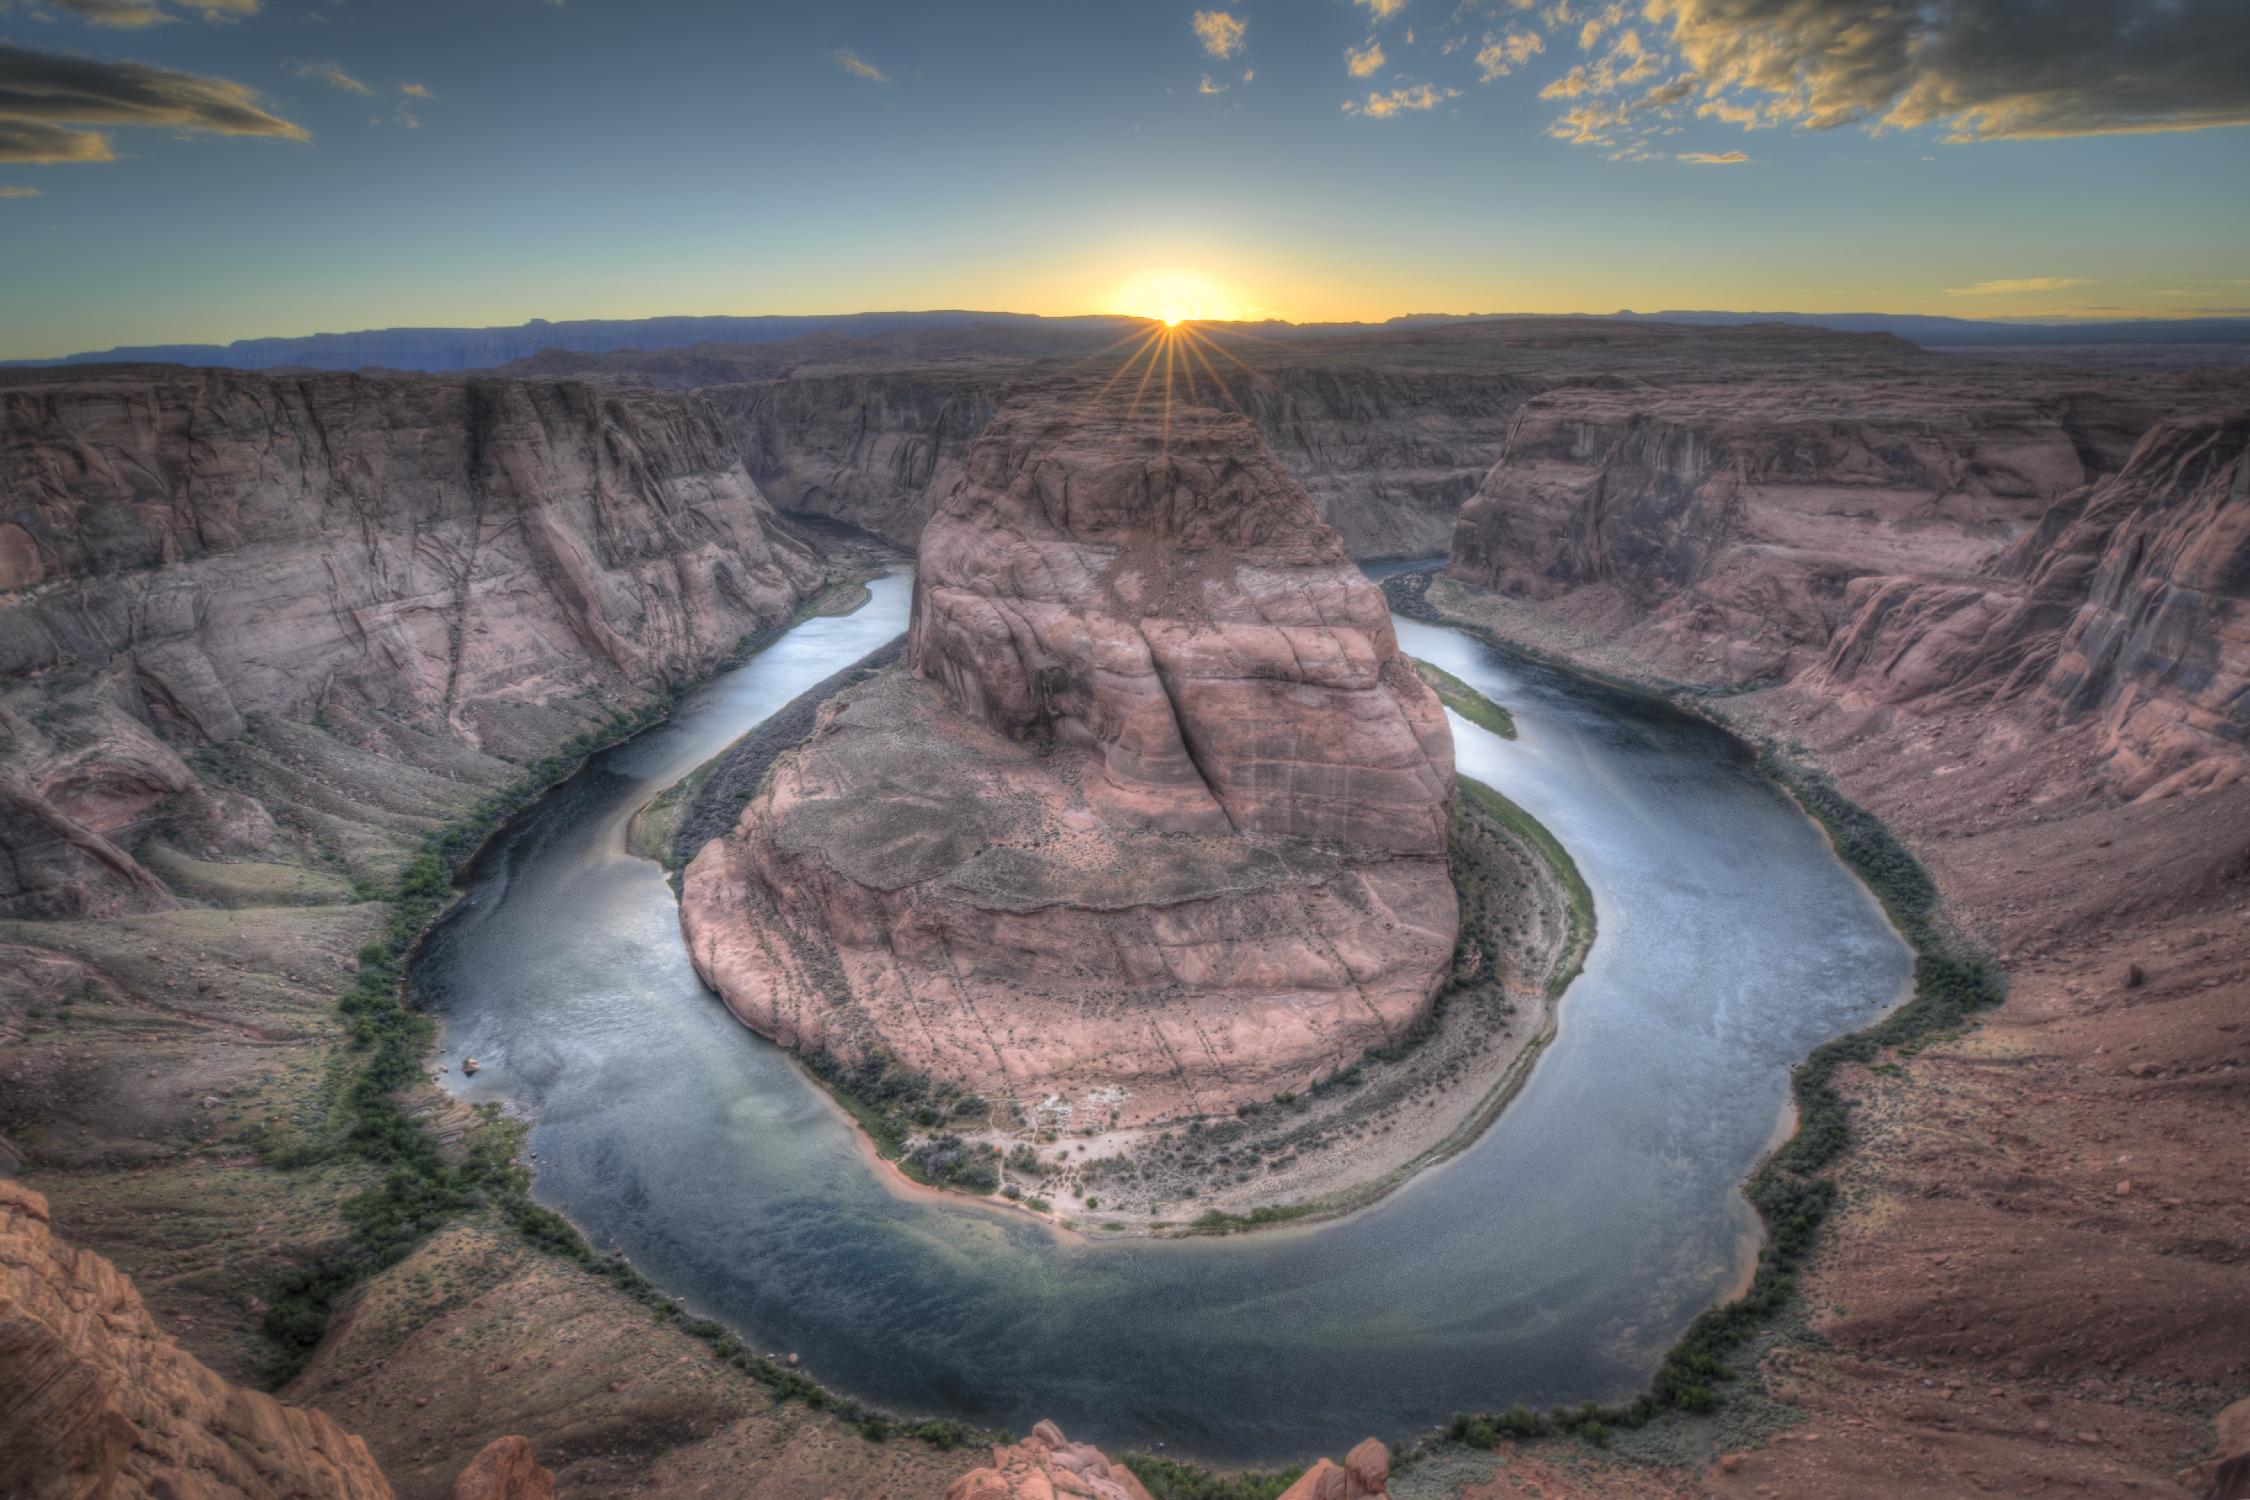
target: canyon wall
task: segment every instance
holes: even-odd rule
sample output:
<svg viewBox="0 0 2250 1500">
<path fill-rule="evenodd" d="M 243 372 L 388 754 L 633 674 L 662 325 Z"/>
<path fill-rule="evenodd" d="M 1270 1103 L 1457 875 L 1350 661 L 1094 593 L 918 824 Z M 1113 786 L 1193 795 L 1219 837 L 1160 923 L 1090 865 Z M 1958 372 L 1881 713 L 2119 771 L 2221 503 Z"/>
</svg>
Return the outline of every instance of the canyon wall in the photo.
<svg viewBox="0 0 2250 1500">
<path fill-rule="evenodd" d="M 1432 555 L 1445 549 L 1458 508 L 1498 455 L 1512 410 L 1537 384 L 1507 374 L 1278 365 L 1253 370 L 1212 363 L 1229 399 L 1252 420 L 1284 468 L 1311 494 L 1318 510 L 1356 557 Z M 1052 382 L 1074 386 L 1085 378 L 1076 370 L 992 367 L 827 373 L 709 388 L 703 393 L 729 417 L 751 474 L 776 506 L 836 517 L 911 549 L 924 525 L 962 477 L 968 448 L 1010 392 Z M 1199 376 L 1194 400 L 1211 401 L 1218 395 L 1209 376 Z M 1160 405 L 1161 375 L 1145 400 Z"/>
<path fill-rule="evenodd" d="M 820 562 L 782 527 L 742 467 L 721 416 L 699 398 L 556 383 L 114 369 L 6 377 L 0 389 L 0 637 L 0 912 L 72 916 L 162 903 L 161 888 L 127 851 L 159 823 L 217 852 L 259 847 L 273 832 L 263 809 L 194 775 L 186 756 L 237 740 L 258 719 L 316 720 L 363 749 L 431 757 L 430 740 L 517 760 L 541 753 L 607 711 L 714 665 L 748 632 L 783 619 L 821 576 Z"/>
<path fill-rule="evenodd" d="M 1989 702 L 2017 703 L 2048 724 L 2083 735 L 2126 796 L 2207 790 L 2242 778 L 2250 732 L 2250 619 L 2250 407 L 2232 416 L 2176 415 L 2151 428 L 2120 472 L 2051 507 L 2037 526 L 1974 578 L 1877 575 L 1855 580 L 1848 595 L 1854 607 L 1805 685 L 1854 707 L 1906 703 L 1931 712 Z"/>
<path fill-rule="evenodd" d="M 105 1259 L 53 1239 L 44 1198 L 7 1179 L 0 1179 L 0 1490 L 40 1500 L 167 1494 L 204 1500 L 390 1500 L 392 1491 L 364 1443 L 319 1412 L 286 1406 L 266 1395 L 230 1384 L 178 1346 L 150 1317 L 132 1283 Z"/>
<path fill-rule="evenodd" d="M 1307 1084 L 1411 1027 L 1448 971 L 1458 917 L 1444 853 L 1453 759 L 1444 712 L 1399 653 L 1382 599 L 1241 417 L 1204 408 L 1096 407 L 1069 393 L 1021 399 L 994 417 L 969 454 L 964 479 L 923 535 L 908 663 L 834 699 L 808 743 L 779 762 L 732 830 L 693 858 L 683 884 L 683 915 L 695 963 L 741 1019 L 787 1044 L 849 1057 L 892 1056 L 917 1072 L 998 1097 L 1120 1123 L 1211 1113 Z"/>
</svg>

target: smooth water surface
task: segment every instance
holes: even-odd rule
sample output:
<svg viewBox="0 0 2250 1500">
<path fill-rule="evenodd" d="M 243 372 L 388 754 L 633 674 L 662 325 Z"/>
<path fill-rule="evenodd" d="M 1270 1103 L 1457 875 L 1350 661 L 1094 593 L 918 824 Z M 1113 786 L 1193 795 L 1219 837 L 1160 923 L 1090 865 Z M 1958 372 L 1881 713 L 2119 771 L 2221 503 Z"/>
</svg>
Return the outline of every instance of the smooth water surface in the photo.
<svg viewBox="0 0 2250 1500">
<path fill-rule="evenodd" d="M 1455 632 L 1399 620 L 1401 644 L 1510 706 L 1522 737 L 1510 743 L 1454 719 L 1459 767 L 1530 808 L 1571 849 L 1596 897 L 1600 937 L 1562 1005 L 1560 1031 L 1516 1101 L 1474 1146 L 1367 1210 L 1338 1222 L 1227 1239 L 1087 1245 L 1015 1213 L 894 1191 L 871 1169 L 848 1123 L 782 1053 L 737 1025 L 691 970 L 662 872 L 622 852 L 623 823 L 639 804 L 811 685 L 904 629 L 910 583 L 895 576 L 853 617 L 813 620 L 536 804 L 496 841 L 415 969 L 420 999 L 445 1019 L 445 1057 L 477 1056 L 483 1071 L 451 1086 L 529 1115 L 539 1200 L 762 1349 L 795 1352 L 829 1385 L 908 1413 L 957 1415 L 1021 1431 L 1043 1416 L 1106 1446 L 1158 1444 L 1226 1462 L 1294 1458 L 1443 1421 L 1454 1410 L 1625 1396 L 1643 1387 L 1664 1347 L 1752 1264 L 1758 1226 L 1737 1188 L 1783 1118 L 1787 1068 L 1824 1039 L 1868 1022 L 1900 996 L 1911 958 L 1867 895 L 1795 806 L 1756 776 L 1738 743 L 1669 708 L 1505 657 Z"/>
</svg>

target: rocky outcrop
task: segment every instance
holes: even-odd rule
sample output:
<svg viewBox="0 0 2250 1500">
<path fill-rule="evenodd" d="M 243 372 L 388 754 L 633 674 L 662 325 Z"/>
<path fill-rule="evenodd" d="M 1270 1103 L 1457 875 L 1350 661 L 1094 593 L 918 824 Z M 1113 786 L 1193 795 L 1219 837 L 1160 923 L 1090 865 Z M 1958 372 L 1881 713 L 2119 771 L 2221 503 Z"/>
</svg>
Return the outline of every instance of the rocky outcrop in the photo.
<svg viewBox="0 0 2250 1500">
<path fill-rule="evenodd" d="M 991 1464 L 958 1477 L 945 1491 L 944 1500 L 1055 1500 L 1065 1496 L 1094 1500 L 1148 1500 L 1148 1492 L 1126 1465 L 1112 1462 L 1091 1445 L 1069 1442 L 1054 1422 L 1041 1421 L 1023 1443 L 993 1447 Z M 1381 1442 L 1371 1437 L 1352 1449 L 1341 1464 L 1321 1457 L 1281 1494 L 1280 1500 L 1388 1500 L 1389 1452 Z"/>
<path fill-rule="evenodd" d="M 784 1044 L 856 1058 L 878 1055 L 989 1096 L 1113 1123 L 1207 1114 L 1303 1085 L 1401 1032 L 1425 1013 L 1450 956 L 1458 918 L 1444 854 L 1453 762 L 1443 710 L 1399 654 L 1383 601 L 1240 417 L 1200 408 L 1135 412 L 1064 395 L 1020 400 L 995 418 L 970 454 L 964 481 L 925 532 L 908 654 L 912 670 L 884 673 L 836 698 L 806 746 L 780 760 L 731 833 L 696 855 L 683 880 L 683 914 L 695 963 L 741 1019 Z"/>
<path fill-rule="evenodd" d="M 556 1500 L 557 1488 L 554 1474 L 537 1462 L 529 1442 L 520 1436 L 508 1436 L 492 1440 L 466 1467 L 453 1485 L 452 1500 Z"/>
<path fill-rule="evenodd" d="M 197 1361 L 154 1324 L 129 1280 L 102 1258 L 60 1243 L 51 1236 L 45 1199 L 14 1182 L 0 1178 L 0 1470 L 7 1493 L 45 1500 L 95 1500 L 132 1495 L 171 1495 L 186 1500 L 388 1500 L 392 1493 L 364 1443 L 319 1412 L 286 1406 L 265 1395 L 232 1385 Z"/>
<path fill-rule="evenodd" d="M 0 614 L 0 911 L 75 916 L 146 906 L 163 897 L 128 851 L 155 827 L 220 848 L 255 847 L 273 831 L 252 805 L 199 783 L 184 754 L 236 740 L 257 716 L 325 720 L 370 748 L 403 732 L 517 757 L 542 752 L 602 711 L 713 665 L 748 631 L 781 620 L 821 575 L 811 553 L 782 529 L 738 460 L 722 418 L 698 398 L 551 383 L 118 369 L 8 376 L 0 386 Z"/>
<path fill-rule="evenodd" d="M 1368 1438 L 1352 1449 L 1340 1465 L 1322 1457 L 1280 1496 L 1278 1500 L 1388 1500 L 1389 1451 L 1378 1439 Z"/>
<path fill-rule="evenodd" d="M 2250 1399 L 2235 1402 L 2220 1413 L 2215 1422 L 2217 1440 L 2208 1458 L 2176 1477 L 2183 1489 L 2203 1500 L 2250 1500 Z"/>
<path fill-rule="evenodd" d="M 945 1489 L 944 1500 L 1050 1500 L 1067 1495 L 1089 1500 L 1151 1500 L 1147 1490 L 1125 1465 L 1113 1463 L 1094 1446 L 1068 1441 L 1055 1423 L 1041 1420 L 1022 1443 L 993 1447 L 991 1464 L 958 1477 Z"/>
<path fill-rule="evenodd" d="M 2250 726 L 2250 626 L 2243 618 L 2250 580 L 2250 413 L 2211 418 L 2185 416 L 2158 424 L 2143 438 L 2120 473 L 2063 501 L 1989 568 L 1967 578 L 1875 577 L 1854 583 L 1853 610 L 1806 686 L 1855 706 L 1908 703 L 1928 712 L 1990 702 L 2016 702 L 2060 726 L 2082 726 L 2124 795 L 2161 795 L 2225 785 L 2245 775 Z"/>
</svg>

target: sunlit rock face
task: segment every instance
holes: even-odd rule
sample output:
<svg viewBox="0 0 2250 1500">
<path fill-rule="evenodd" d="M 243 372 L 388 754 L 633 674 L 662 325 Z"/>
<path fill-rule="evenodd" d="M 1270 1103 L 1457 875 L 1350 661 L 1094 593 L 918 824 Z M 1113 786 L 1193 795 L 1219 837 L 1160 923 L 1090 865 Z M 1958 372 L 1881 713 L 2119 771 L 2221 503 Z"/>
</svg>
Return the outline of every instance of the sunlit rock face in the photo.
<svg viewBox="0 0 2250 1500">
<path fill-rule="evenodd" d="M 205 1500 L 262 1500 L 315 1495 L 347 1500 L 389 1500 L 393 1493 L 364 1442 L 320 1412 L 293 1407 L 225 1380 L 183 1349 L 153 1321 L 133 1284 L 108 1261 L 53 1237 L 43 1196 L 0 1178 L 0 1404 L 0 1485 L 9 1495 L 62 1496 L 180 1495 Z"/>
<path fill-rule="evenodd" d="M 127 850 L 152 831 L 219 855 L 257 851 L 274 830 L 254 804 L 197 781 L 186 757 L 240 740 L 261 719 L 322 722 L 355 745 L 423 765 L 465 746 L 512 759 L 542 753 L 594 718 L 716 664 L 748 631 L 781 621 L 822 576 L 819 562 L 784 530 L 742 467 L 722 419 L 696 396 L 604 391 L 567 383 L 417 377 L 305 376 L 131 368 L 0 376 L 0 704 L 0 912 L 84 915 L 161 905 L 162 893 Z"/>
<path fill-rule="evenodd" d="M 968 456 L 964 479 L 925 531 L 906 664 L 838 697 L 805 747 L 782 759 L 730 835 L 706 847 L 686 872 L 683 910 L 696 963 L 746 1023 L 789 1044 L 847 1054 L 885 1051 L 917 1071 L 1023 1102 L 1053 1098 L 1120 1123 L 1222 1111 L 1305 1084 L 1399 1033 L 1425 1013 L 1450 957 L 1458 916 L 1444 854 L 1453 758 L 1444 712 L 1399 654 L 1383 601 L 1241 417 L 1208 409 L 1092 402 L 1084 392 L 1019 399 L 997 414 Z"/>
</svg>

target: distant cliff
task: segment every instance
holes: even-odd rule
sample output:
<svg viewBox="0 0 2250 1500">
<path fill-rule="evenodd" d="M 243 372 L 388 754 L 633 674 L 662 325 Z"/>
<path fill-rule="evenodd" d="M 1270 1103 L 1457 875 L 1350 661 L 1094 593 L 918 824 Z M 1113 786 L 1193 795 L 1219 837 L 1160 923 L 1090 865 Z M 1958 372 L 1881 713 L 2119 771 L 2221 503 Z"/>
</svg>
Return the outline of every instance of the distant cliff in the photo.
<svg viewBox="0 0 2250 1500">
<path fill-rule="evenodd" d="M 427 740 L 518 759 L 542 753 L 605 712 L 713 665 L 749 631 L 785 619 L 822 567 L 780 524 L 742 467 L 720 415 L 692 396 L 498 380 L 264 375 L 148 369 L 7 376 L 0 387 L 0 843 L 0 911 L 75 915 L 162 900 L 126 848 L 167 819 L 206 843 L 255 846 L 271 825 L 253 803 L 198 780 L 184 756 L 238 739 L 255 719 L 318 720 L 379 755 L 428 759 Z"/>
</svg>

